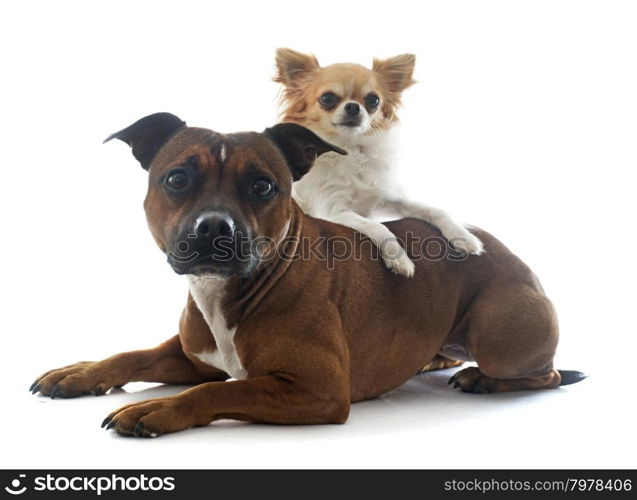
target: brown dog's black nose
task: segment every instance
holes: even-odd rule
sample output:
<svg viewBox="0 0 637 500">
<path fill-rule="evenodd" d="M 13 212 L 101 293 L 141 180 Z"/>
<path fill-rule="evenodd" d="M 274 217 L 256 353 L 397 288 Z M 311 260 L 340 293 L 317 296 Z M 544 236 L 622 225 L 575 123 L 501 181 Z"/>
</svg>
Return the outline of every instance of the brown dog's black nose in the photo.
<svg viewBox="0 0 637 500">
<path fill-rule="evenodd" d="M 231 217 L 227 214 L 213 212 L 199 216 L 195 222 L 194 229 L 194 234 L 198 237 L 209 239 L 214 239 L 218 237 L 233 238 L 235 234 L 235 224 Z"/>
<path fill-rule="evenodd" d="M 358 103 L 352 102 L 350 102 L 345 105 L 345 111 L 348 116 L 354 117 L 360 114 L 360 107 Z"/>
<path fill-rule="evenodd" d="M 192 219 L 175 237 L 171 251 L 167 252 L 168 262 L 178 274 L 203 274 L 208 273 L 229 275 L 249 272 L 256 261 L 252 253 L 251 240 L 251 234 L 241 219 L 231 216 L 228 211 L 212 209 L 201 211 L 193 223 Z"/>
</svg>

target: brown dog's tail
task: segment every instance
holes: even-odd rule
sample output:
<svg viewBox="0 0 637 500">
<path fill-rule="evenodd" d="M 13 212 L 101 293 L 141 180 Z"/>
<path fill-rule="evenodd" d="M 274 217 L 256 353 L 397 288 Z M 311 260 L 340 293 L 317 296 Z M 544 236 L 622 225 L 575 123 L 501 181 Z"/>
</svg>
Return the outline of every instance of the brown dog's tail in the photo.
<svg viewBox="0 0 637 500">
<path fill-rule="evenodd" d="M 571 370 L 557 370 L 561 377 L 561 381 L 560 386 L 571 385 L 579 382 L 583 380 L 589 376 L 579 371 Z"/>
</svg>

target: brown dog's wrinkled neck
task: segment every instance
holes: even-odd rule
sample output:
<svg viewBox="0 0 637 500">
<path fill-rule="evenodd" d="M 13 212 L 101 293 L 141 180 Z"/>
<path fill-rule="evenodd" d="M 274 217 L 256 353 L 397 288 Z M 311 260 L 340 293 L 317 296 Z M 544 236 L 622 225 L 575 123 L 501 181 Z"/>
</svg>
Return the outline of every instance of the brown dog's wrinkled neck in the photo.
<svg viewBox="0 0 637 500">
<path fill-rule="evenodd" d="M 285 273 L 293 261 L 298 249 L 302 231 L 304 214 L 295 202 L 291 199 L 291 214 L 289 227 L 287 233 L 278 245 L 273 257 L 269 260 L 259 265 L 253 273 L 247 277 L 242 277 L 236 294 L 235 303 L 242 311 L 240 318 L 246 318 L 257 307 L 261 300 Z"/>
</svg>

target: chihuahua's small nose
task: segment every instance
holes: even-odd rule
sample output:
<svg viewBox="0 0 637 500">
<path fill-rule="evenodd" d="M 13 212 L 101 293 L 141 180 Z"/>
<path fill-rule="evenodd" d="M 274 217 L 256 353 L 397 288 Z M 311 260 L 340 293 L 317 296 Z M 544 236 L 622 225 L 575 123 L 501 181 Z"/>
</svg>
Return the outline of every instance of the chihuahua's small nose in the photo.
<svg viewBox="0 0 637 500">
<path fill-rule="evenodd" d="M 353 117 L 357 116 L 360 112 L 360 107 L 358 103 L 352 102 L 348 102 L 345 106 L 345 111 L 347 115 Z"/>
<path fill-rule="evenodd" d="M 235 223 L 229 215 L 220 213 L 208 213 L 197 218 L 194 228 L 194 232 L 197 237 L 212 239 L 219 237 L 224 237 L 233 238 L 235 233 Z"/>
</svg>

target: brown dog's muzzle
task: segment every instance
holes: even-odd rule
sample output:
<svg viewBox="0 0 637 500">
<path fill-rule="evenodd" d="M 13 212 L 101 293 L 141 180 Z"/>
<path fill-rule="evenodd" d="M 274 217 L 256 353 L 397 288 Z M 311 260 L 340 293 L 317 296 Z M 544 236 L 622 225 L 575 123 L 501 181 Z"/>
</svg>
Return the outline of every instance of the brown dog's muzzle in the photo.
<svg viewBox="0 0 637 500">
<path fill-rule="evenodd" d="M 211 274 L 224 276 L 241 275 L 249 275 L 257 266 L 259 261 L 257 253 L 252 251 L 252 234 L 244 223 L 237 217 L 233 217 L 226 209 L 205 209 L 189 219 L 182 224 L 167 255 L 168 262 L 177 274 L 189 274 L 200 275 Z"/>
</svg>

